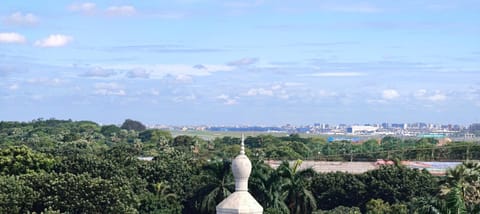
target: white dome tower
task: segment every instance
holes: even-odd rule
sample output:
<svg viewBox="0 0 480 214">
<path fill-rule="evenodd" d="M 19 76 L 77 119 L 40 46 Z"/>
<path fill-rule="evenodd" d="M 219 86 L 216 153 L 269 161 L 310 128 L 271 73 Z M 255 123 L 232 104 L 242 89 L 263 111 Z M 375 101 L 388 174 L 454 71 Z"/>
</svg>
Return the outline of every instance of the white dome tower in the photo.
<svg viewBox="0 0 480 214">
<path fill-rule="evenodd" d="M 259 214 L 263 213 L 263 208 L 248 191 L 248 179 L 250 175 L 252 167 L 251 162 L 245 154 L 244 145 L 244 135 L 242 134 L 241 146 L 241 150 L 239 155 L 232 161 L 232 169 L 235 180 L 235 192 L 230 195 L 219 204 L 217 205 L 216 210 L 217 214 Z"/>
</svg>

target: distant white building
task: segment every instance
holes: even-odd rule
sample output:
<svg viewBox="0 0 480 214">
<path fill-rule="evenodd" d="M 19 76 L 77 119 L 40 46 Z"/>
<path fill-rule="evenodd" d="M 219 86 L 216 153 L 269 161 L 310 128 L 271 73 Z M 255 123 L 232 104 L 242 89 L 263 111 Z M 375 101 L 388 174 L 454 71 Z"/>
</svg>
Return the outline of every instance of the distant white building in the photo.
<svg viewBox="0 0 480 214">
<path fill-rule="evenodd" d="M 154 157 L 137 157 L 138 160 L 145 161 L 153 161 Z"/>
<path fill-rule="evenodd" d="M 352 134 L 360 134 L 375 133 L 379 128 L 380 127 L 370 126 L 351 126 L 347 128 L 347 133 Z"/>
</svg>

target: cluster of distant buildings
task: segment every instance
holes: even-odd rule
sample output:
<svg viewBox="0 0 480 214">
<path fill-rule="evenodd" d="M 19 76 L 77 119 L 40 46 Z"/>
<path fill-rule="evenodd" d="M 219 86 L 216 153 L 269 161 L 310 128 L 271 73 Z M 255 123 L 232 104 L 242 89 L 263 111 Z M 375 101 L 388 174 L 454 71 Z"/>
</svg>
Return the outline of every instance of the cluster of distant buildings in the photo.
<svg viewBox="0 0 480 214">
<path fill-rule="evenodd" d="M 243 125 L 229 126 L 208 126 L 204 125 L 194 126 L 165 126 L 157 125 L 150 128 L 156 128 L 165 129 L 173 131 L 200 131 L 223 132 L 254 132 L 277 133 L 284 133 L 289 134 L 294 133 L 326 135 L 336 137 L 343 137 L 348 138 L 352 136 L 364 137 L 373 136 L 384 136 L 388 135 L 400 137 L 417 137 L 446 138 L 444 137 L 463 139 L 473 139 L 480 136 L 480 124 L 472 124 L 467 126 L 448 124 L 409 123 L 392 123 L 370 124 L 338 124 L 334 125 L 322 123 L 316 123 L 312 125 L 297 126 L 289 124 L 281 126 L 247 126 Z"/>
</svg>

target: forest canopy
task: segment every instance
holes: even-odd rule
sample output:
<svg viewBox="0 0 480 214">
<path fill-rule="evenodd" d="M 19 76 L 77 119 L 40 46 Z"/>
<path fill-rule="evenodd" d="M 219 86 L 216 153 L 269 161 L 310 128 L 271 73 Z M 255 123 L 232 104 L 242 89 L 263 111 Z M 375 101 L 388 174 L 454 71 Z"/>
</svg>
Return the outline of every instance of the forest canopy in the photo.
<svg viewBox="0 0 480 214">
<path fill-rule="evenodd" d="M 100 125 L 92 121 L 50 120 L 39 119 L 31 122 L 0 122 L 0 213 L 213 213 L 217 204 L 234 191 L 230 160 L 238 154 L 240 139 L 233 137 L 219 137 L 212 140 L 206 140 L 196 136 L 179 135 L 174 137 L 168 130 L 148 129 L 138 121 L 128 120 L 121 126 L 111 125 Z M 426 160 L 430 161 L 480 159 L 480 147 L 478 143 L 468 142 L 454 142 L 439 147 L 434 139 L 401 139 L 389 136 L 356 144 L 345 141 L 328 143 L 323 137 L 303 137 L 293 134 L 282 136 L 263 135 L 249 136 L 245 139 L 248 155 L 252 162 L 253 169 L 249 182 L 250 192 L 264 208 L 265 213 L 427 213 L 437 210 L 453 213 L 475 213 L 480 211 L 480 164 L 473 162 L 468 162 L 448 171 L 445 177 L 435 177 L 425 170 L 410 169 L 398 164 L 386 166 L 360 174 L 350 174 L 342 172 L 318 173 L 310 169 L 301 169 L 297 166 L 304 160 L 370 161 L 378 159 L 407 160 Z M 274 169 L 264 163 L 268 159 L 287 160 Z M 152 157 L 151 162 L 140 157 Z"/>
</svg>

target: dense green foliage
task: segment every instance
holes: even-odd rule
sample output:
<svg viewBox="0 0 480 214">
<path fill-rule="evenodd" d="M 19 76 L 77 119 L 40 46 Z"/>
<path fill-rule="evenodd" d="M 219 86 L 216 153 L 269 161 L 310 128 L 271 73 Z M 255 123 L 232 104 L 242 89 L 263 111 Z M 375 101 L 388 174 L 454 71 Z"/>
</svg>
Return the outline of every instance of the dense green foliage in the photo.
<svg viewBox="0 0 480 214">
<path fill-rule="evenodd" d="M 99 125 L 90 121 L 50 120 L 39 119 L 31 122 L 0 122 L 0 213 L 213 213 L 216 205 L 233 191 L 233 177 L 231 171 L 231 159 L 238 154 L 240 139 L 233 137 L 222 137 L 209 141 L 193 136 L 173 136 L 167 130 L 147 129 L 138 121 L 128 120 L 120 127 L 113 125 Z M 387 136 L 380 140 L 374 139 L 358 144 L 343 141 L 328 143 L 321 137 L 305 138 L 293 134 L 281 137 L 268 135 L 250 136 L 245 139 L 247 154 L 252 161 L 253 169 L 250 179 L 250 191 L 263 207 L 266 213 L 466 213 L 480 213 L 480 166 L 476 163 L 469 162 L 452 170 L 443 178 L 434 177 L 425 171 L 413 170 L 397 165 L 387 166 L 361 174 L 349 174 L 340 172 L 319 174 L 310 169 L 300 169 L 301 159 L 342 160 L 375 160 L 379 158 L 421 160 L 447 160 L 480 159 L 480 144 L 465 142 L 454 142 L 438 147 L 434 139 L 400 139 Z M 297 161 L 284 162 L 274 169 L 263 162 L 268 159 L 293 160 Z M 151 161 L 138 158 L 146 156 L 153 157 Z"/>
<path fill-rule="evenodd" d="M 142 131 L 146 130 L 146 126 L 141 123 L 141 122 L 129 119 L 128 119 L 126 120 L 125 120 L 123 124 L 122 124 L 120 128 L 122 129 L 129 130 Z"/>
</svg>

